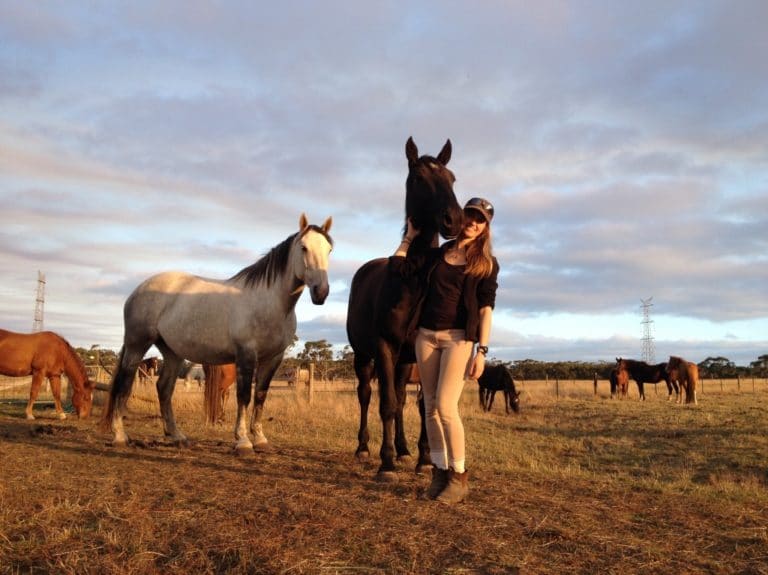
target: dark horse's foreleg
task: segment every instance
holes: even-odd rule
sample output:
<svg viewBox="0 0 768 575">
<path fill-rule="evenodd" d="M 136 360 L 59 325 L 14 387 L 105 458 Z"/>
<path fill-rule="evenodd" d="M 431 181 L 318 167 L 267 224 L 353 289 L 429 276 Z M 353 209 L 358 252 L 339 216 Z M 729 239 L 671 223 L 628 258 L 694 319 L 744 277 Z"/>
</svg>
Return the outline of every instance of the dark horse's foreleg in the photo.
<svg viewBox="0 0 768 575">
<path fill-rule="evenodd" d="M 419 459 L 416 466 L 416 474 L 420 475 L 428 473 L 433 467 L 430 456 L 430 451 L 426 427 L 426 413 L 423 393 L 420 383 L 417 400 L 420 417 L 420 433 L 418 442 L 419 454 Z"/>
<path fill-rule="evenodd" d="M 277 357 L 269 361 L 260 363 L 256 371 L 256 387 L 254 393 L 254 403 L 250 426 L 250 430 L 254 437 L 254 447 L 261 450 L 267 446 L 268 441 L 263 431 L 262 418 L 264 406 L 272 379 L 282 359 L 282 354 Z"/>
<path fill-rule="evenodd" d="M 380 418 L 382 422 L 382 442 L 380 450 L 381 463 L 377 475 L 380 480 L 391 481 L 396 480 L 395 469 L 395 421 L 397 409 L 397 400 L 395 388 L 395 366 L 397 359 L 391 345 L 387 342 L 380 340 L 377 345 L 378 349 L 377 357 L 375 362 L 378 379 L 380 401 L 379 408 Z"/>
<path fill-rule="evenodd" d="M 637 384 L 639 395 L 639 399 L 643 401 L 645 401 L 644 387 L 644 382 L 641 380 L 637 380 Z"/>
<path fill-rule="evenodd" d="M 395 448 L 398 461 L 405 462 L 410 461 L 411 455 L 408 448 L 405 434 L 403 413 L 406 400 L 407 386 L 407 380 L 411 370 L 411 364 L 397 363 L 395 370 L 395 387 L 396 401 L 395 424 Z"/>
<path fill-rule="evenodd" d="M 369 442 L 368 421 L 368 412 L 371 396 L 371 386 L 370 382 L 373 376 L 373 371 L 374 367 L 371 359 L 359 357 L 356 353 L 354 360 L 354 369 L 358 380 L 357 393 L 360 409 L 360 423 L 358 433 L 358 446 L 355 453 L 357 459 L 363 461 L 368 459 L 370 455 L 368 443 Z"/>
</svg>

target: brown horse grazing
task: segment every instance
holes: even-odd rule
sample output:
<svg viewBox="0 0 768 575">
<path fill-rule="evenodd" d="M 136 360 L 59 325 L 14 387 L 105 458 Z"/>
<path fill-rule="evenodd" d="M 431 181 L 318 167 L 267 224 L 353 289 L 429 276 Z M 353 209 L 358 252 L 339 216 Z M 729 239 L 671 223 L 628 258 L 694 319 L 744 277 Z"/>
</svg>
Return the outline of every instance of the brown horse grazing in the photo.
<svg viewBox="0 0 768 575">
<path fill-rule="evenodd" d="M 669 379 L 678 383 L 685 392 L 685 403 L 692 403 L 697 404 L 696 390 L 699 378 L 698 367 L 695 363 L 687 361 L 677 356 L 670 356 L 669 360 L 666 365 L 666 372 Z M 682 399 L 681 394 L 678 394 L 677 403 L 681 403 Z"/>
<path fill-rule="evenodd" d="M 406 383 L 415 359 L 410 333 L 424 288 L 416 282 L 406 281 L 388 270 L 388 258 L 379 258 L 365 263 L 355 274 L 351 283 L 346 324 L 348 339 L 354 353 L 354 367 L 358 382 L 357 390 L 361 413 L 356 456 L 362 461 L 369 457 L 368 409 L 371 395 L 371 381 L 375 371 L 379 384 L 379 413 L 382 423 L 381 463 L 377 475 L 380 480 L 396 480 L 395 456 L 403 462 L 410 458 L 404 431 L 403 412 L 406 396 Z M 452 149 L 449 139 L 436 158 L 428 155 L 420 156 L 416 145 L 410 137 L 406 142 L 405 153 L 408 163 L 408 175 L 406 180 L 405 219 L 409 218 L 420 232 L 412 242 L 409 250 L 424 251 L 438 241 L 438 234 L 445 238 L 457 236 L 463 224 L 463 211 L 453 192 L 454 175 L 446 166 L 450 160 Z M 416 471 L 421 474 L 432 468 L 424 423 L 423 404 L 420 400 L 419 407 L 422 422 Z"/>
<path fill-rule="evenodd" d="M 0 374 L 13 377 L 32 376 L 30 398 L 25 411 L 26 419 L 35 419 L 32 410 L 42 384 L 45 378 L 49 380 L 54 399 L 57 416 L 61 419 L 66 419 L 61 403 L 61 375 L 65 374 L 73 391 L 72 402 L 79 418 L 87 418 L 90 414 L 95 384 L 89 380 L 83 362 L 68 342 L 60 336 L 50 331 L 27 334 L 22 334 L 0 329 Z"/>
<path fill-rule="evenodd" d="M 614 367 L 611 371 L 609 375 L 611 398 L 620 397 L 627 397 L 628 393 L 629 376 L 626 370 L 619 370 Z"/>
<path fill-rule="evenodd" d="M 627 372 L 628 377 L 636 381 L 641 401 L 645 401 L 644 386 L 645 382 L 655 384 L 663 380 L 665 381 L 668 389 L 668 400 L 671 399 L 673 390 L 679 397 L 679 389 L 675 380 L 669 377 L 666 363 L 661 363 L 653 365 L 647 363 L 643 361 L 628 359 L 616 358 L 616 368 L 619 373 L 619 377 L 625 377 L 620 373 L 623 371 Z"/>
<path fill-rule="evenodd" d="M 205 382 L 204 395 L 204 399 L 206 422 L 210 424 L 223 423 L 224 419 L 224 406 L 229 396 L 230 388 L 236 380 L 236 366 L 234 363 L 217 365 L 204 363 L 203 367 Z"/>
</svg>

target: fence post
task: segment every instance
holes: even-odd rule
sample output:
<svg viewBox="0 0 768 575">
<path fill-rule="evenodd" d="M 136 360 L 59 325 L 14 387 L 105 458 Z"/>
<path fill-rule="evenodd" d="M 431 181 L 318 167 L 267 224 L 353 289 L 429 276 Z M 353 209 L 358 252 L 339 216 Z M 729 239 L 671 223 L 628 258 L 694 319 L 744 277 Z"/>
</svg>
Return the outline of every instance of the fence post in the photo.
<svg viewBox="0 0 768 575">
<path fill-rule="evenodd" d="M 741 392 L 740 391 L 740 385 L 741 381 L 740 374 L 737 374 L 737 391 Z"/>
<path fill-rule="evenodd" d="M 314 390 L 314 363 L 310 363 L 308 371 L 308 402 L 311 406 L 313 402 Z"/>
<path fill-rule="evenodd" d="M 556 378 L 555 384 L 556 396 L 558 399 L 559 397 L 559 378 Z"/>
</svg>

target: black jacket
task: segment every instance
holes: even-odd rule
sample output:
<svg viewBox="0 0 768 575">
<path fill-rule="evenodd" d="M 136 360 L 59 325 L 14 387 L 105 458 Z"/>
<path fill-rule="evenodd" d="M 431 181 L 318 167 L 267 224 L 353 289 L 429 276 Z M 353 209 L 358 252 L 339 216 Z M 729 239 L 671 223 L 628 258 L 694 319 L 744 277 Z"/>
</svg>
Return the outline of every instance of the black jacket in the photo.
<svg viewBox="0 0 768 575">
<path fill-rule="evenodd" d="M 474 342 L 478 341 L 480 320 L 479 313 L 480 308 L 487 306 L 494 308 L 498 283 L 499 264 L 494 256 L 492 274 L 486 278 L 479 278 L 475 276 L 466 276 L 463 294 L 465 306 L 467 310 L 466 338 Z M 455 241 L 450 241 L 437 248 L 431 248 L 425 252 L 415 253 L 409 249 L 407 256 L 390 256 L 388 264 L 390 273 L 406 278 L 416 278 L 422 287 L 428 285 L 432 273 L 445 251 L 453 245 Z M 416 329 L 427 290 L 423 288 L 414 314 L 409 323 L 409 331 Z"/>
</svg>

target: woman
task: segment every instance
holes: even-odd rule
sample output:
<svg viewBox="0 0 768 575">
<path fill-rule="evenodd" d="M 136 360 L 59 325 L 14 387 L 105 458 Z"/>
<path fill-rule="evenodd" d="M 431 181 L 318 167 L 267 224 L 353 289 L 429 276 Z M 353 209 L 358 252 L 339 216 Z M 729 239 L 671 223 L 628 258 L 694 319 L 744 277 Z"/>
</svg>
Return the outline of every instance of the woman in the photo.
<svg viewBox="0 0 768 575">
<path fill-rule="evenodd" d="M 471 198 L 464 207 L 465 224 L 459 237 L 423 254 L 408 253 L 408 246 L 419 233 L 408 220 L 406 234 L 390 261 L 390 268 L 405 277 L 416 274 L 425 285 L 425 295 L 419 309 L 415 347 L 426 411 L 426 425 L 433 468 L 432 482 L 424 494 L 427 498 L 450 504 L 464 500 L 468 493 L 468 473 L 465 466 L 465 434 L 458 407 L 465 377 L 476 379 L 484 372 L 497 286 L 498 262 L 492 254 L 490 224 L 495 212 L 492 204 L 483 198 Z"/>
</svg>

